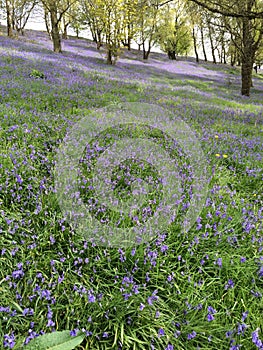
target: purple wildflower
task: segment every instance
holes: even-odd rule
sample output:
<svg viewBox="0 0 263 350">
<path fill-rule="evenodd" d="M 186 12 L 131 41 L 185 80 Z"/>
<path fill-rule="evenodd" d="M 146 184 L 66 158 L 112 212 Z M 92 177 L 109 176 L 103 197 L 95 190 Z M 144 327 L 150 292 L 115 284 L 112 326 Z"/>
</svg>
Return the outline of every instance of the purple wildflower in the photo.
<svg viewBox="0 0 263 350">
<path fill-rule="evenodd" d="M 158 337 L 166 335 L 165 334 L 165 332 L 163 328 L 160 328 L 158 332 Z"/>
<path fill-rule="evenodd" d="M 15 341 L 15 336 L 13 331 L 11 334 L 5 334 L 4 337 L 4 341 L 3 343 L 4 347 L 10 348 L 11 349 L 15 346 L 16 342 Z"/>
<path fill-rule="evenodd" d="M 190 340 L 196 337 L 197 333 L 194 331 L 192 332 L 187 335 L 187 339 Z"/>
<path fill-rule="evenodd" d="M 224 288 L 226 289 L 224 290 L 228 290 L 229 288 L 233 288 L 235 284 L 234 283 L 232 279 L 229 279 L 227 283 Z"/>
</svg>

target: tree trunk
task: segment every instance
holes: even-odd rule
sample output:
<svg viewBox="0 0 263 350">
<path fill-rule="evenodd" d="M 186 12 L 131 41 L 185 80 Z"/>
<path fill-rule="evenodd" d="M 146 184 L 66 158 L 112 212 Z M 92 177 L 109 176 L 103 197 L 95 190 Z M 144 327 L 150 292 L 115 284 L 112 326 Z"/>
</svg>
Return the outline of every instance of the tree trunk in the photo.
<svg viewBox="0 0 263 350">
<path fill-rule="evenodd" d="M 93 26 L 94 27 L 93 25 L 88 26 L 90 27 L 91 35 L 92 33 L 92 38 L 93 42 L 97 43 L 98 41 L 97 37 L 97 33 L 96 28 L 94 30 Z"/>
<path fill-rule="evenodd" d="M 199 59 L 197 47 L 197 42 L 196 37 L 195 30 L 193 27 L 192 34 L 194 45 L 194 49 L 196 57 L 196 62 L 199 62 Z"/>
<path fill-rule="evenodd" d="M 231 66 L 234 66 L 237 61 L 236 48 L 235 48 L 233 53 L 231 50 L 231 57 L 230 58 L 231 62 Z"/>
<path fill-rule="evenodd" d="M 213 63 L 216 64 L 217 63 L 215 54 L 215 50 L 214 47 L 211 46 L 211 51 L 213 59 Z M 212 44 L 212 41 L 211 42 Z"/>
<path fill-rule="evenodd" d="M 150 46 L 148 46 L 148 50 L 146 50 L 145 43 L 144 41 L 142 45 L 143 47 L 143 59 L 146 60 L 150 57 L 149 56 L 151 49 L 151 43 L 147 44 Z"/>
<path fill-rule="evenodd" d="M 147 51 L 143 49 L 143 59 L 146 60 L 148 59 L 150 52 L 148 49 Z"/>
<path fill-rule="evenodd" d="M 64 23 L 63 28 L 62 38 L 66 40 L 67 39 L 68 39 L 67 29 L 69 25 L 69 23 L 64 24 L 66 23 Z"/>
<path fill-rule="evenodd" d="M 11 5 L 12 9 L 12 17 L 11 15 L 12 21 L 12 28 L 14 32 L 15 30 L 15 26 L 16 28 L 15 23 L 15 13 L 14 4 Z"/>
<path fill-rule="evenodd" d="M 53 44 L 53 51 L 57 53 L 61 53 L 62 52 L 60 35 L 59 30 L 59 25 L 57 17 L 57 10 L 56 6 L 54 6 L 50 7 L 51 24 L 52 28 L 51 33 Z"/>
<path fill-rule="evenodd" d="M 224 35 L 223 33 L 221 40 L 221 57 L 224 64 L 226 64 L 227 63 L 226 58 L 226 53 L 225 44 Z"/>
<path fill-rule="evenodd" d="M 241 71 L 242 79 L 242 83 L 241 94 L 245 96 L 250 96 L 250 90 L 252 83 L 252 74 L 253 64 L 252 64 L 248 61 L 247 61 L 244 56 L 244 60 L 242 62 Z"/>
<path fill-rule="evenodd" d="M 128 36 L 128 46 L 127 47 L 128 51 L 131 51 L 131 38 L 132 37 Z"/>
<path fill-rule="evenodd" d="M 14 36 L 13 35 L 12 25 L 13 23 L 13 18 L 12 13 L 13 13 L 12 9 L 12 5 L 10 0 L 6 0 L 6 8 L 7 24 L 7 35 L 10 37 Z"/>
<path fill-rule="evenodd" d="M 49 13 L 47 9 L 45 7 L 44 9 L 44 17 L 46 29 L 48 34 L 50 38 L 51 39 L 52 39 L 51 30 L 50 26 Z"/>
<path fill-rule="evenodd" d="M 101 35 L 101 31 L 97 30 L 96 37 L 97 35 L 97 48 L 98 50 L 103 46 L 102 41 L 103 40 Z"/>
<path fill-rule="evenodd" d="M 176 60 L 176 52 L 174 51 L 168 50 L 167 54 L 168 52 L 168 58 L 172 60 Z"/>
<path fill-rule="evenodd" d="M 217 50 L 219 61 L 221 64 L 223 62 L 222 57 L 222 52 L 218 46 Z"/>
<path fill-rule="evenodd" d="M 127 48 L 129 52 L 131 49 L 131 42 L 132 38 L 131 29 L 130 16 L 129 19 L 127 26 Z"/>
<path fill-rule="evenodd" d="M 108 48 L 107 55 L 107 64 L 112 65 L 113 65 L 113 57 L 111 48 Z"/>
<path fill-rule="evenodd" d="M 251 23 L 249 19 L 250 18 L 245 17 L 242 19 L 243 43 L 243 51 L 241 55 L 241 77 L 242 81 L 241 94 L 245 96 L 250 96 L 250 90 L 252 83 L 252 75 L 254 58 L 253 45 L 253 40 L 251 36 Z"/>
<path fill-rule="evenodd" d="M 213 42 L 213 39 L 211 27 L 212 26 L 208 25 L 209 31 L 209 36 L 211 48 L 211 51 L 213 59 L 213 63 L 216 64 L 215 49 Z"/>
<path fill-rule="evenodd" d="M 63 52 L 62 51 L 61 45 L 61 41 L 60 36 L 59 29 L 58 25 L 54 23 L 52 26 L 52 32 L 51 32 L 53 43 L 53 48 L 54 52 L 59 53 Z"/>
<path fill-rule="evenodd" d="M 203 26 L 201 26 L 201 37 L 202 47 L 204 58 L 204 59 L 207 63 L 207 57 L 205 47 L 204 39 Z"/>
<path fill-rule="evenodd" d="M 226 64 L 227 64 L 226 53 L 225 47 L 223 47 L 223 63 Z"/>
</svg>

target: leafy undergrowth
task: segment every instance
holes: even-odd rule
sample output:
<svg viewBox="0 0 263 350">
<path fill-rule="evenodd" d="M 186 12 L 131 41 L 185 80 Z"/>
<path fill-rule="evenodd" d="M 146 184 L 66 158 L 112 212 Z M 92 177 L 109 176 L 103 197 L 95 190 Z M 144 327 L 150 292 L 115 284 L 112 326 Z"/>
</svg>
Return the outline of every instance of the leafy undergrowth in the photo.
<svg viewBox="0 0 263 350">
<path fill-rule="evenodd" d="M 250 99 L 239 96 L 239 77 L 229 72 L 222 66 L 210 68 L 205 64 L 198 65 L 189 60 L 170 62 L 162 55 L 156 55 L 144 64 L 135 52 L 125 54 L 115 67 L 108 67 L 89 41 L 72 39 L 64 43 L 64 54 L 56 55 L 50 49 L 51 45 L 44 33 L 31 31 L 23 39 L 11 40 L 1 35 L 0 68 L 0 116 L 1 120 L 0 135 L 0 228 L 1 232 L 0 277 L 0 337 L 3 348 L 17 349 L 39 335 L 56 331 L 70 330 L 72 337 L 80 331 L 85 333 L 85 339 L 76 349 L 251 349 L 262 349 L 263 331 L 262 311 L 263 275 L 263 235 L 262 160 L 263 142 L 262 81 L 256 78 Z M 179 220 L 170 225 L 165 232 L 161 232 L 150 242 L 125 249 L 104 247 L 86 240 L 75 232 L 62 214 L 56 194 L 53 174 L 56 152 L 68 130 L 79 120 L 98 108 L 121 102 L 145 102 L 167 108 L 175 117 L 184 120 L 197 135 L 211 170 L 209 188 L 205 204 L 192 227 L 187 233 L 183 233 Z M 131 187 L 122 171 L 118 185 L 123 199 L 130 196 Z M 142 176 L 142 181 L 155 174 L 151 168 L 145 170 L 130 172 L 130 176 Z M 86 191 L 87 201 L 92 197 L 92 192 Z M 153 186 L 152 197 L 158 188 Z"/>
</svg>

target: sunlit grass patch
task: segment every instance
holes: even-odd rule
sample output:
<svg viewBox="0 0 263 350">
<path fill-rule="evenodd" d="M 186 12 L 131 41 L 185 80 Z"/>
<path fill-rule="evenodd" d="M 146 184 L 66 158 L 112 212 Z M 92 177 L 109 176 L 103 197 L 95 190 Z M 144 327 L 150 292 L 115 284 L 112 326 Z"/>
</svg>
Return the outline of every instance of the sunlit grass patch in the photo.
<svg viewBox="0 0 263 350">
<path fill-rule="evenodd" d="M 198 89 L 198 90 L 205 91 L 214 91 L 213 86 L 212 88 L 211 83 L 207 82 L 200 81 L 196 80 L 185 80 L 185 82 L 188 86 L 189 83 L 189 85 L 194 87 Z"/>
</svg>

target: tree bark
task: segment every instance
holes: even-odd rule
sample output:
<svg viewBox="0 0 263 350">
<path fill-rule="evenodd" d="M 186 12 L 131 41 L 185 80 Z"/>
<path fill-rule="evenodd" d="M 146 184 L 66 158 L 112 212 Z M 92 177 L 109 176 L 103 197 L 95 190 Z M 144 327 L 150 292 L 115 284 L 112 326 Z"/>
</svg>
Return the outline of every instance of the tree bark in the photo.
<svg viewBox="0 0 263 350">
<path fill-rule="evenodd" d="M 221 41 L 221 57 L 222 63 L 226 64 L 227 63 L 226 56 L 226 50 L 225 45 L 224 34 L 222 34 Z"/>
<path fill-rule="evenodd" d="M 131 49 L 131 42 L 132 38 L 131 33 L 131 28 L 130 19 L 129 17 L 129 21 L 127 25 L 127 39 L 126 37 L 124 46 L 127 47 L 128 51 L 132 50 Z"/>
<path fill-rule="evenodd" d="M 245 96 L 250 96 L 250 89 L 252 85 L 253 87 L 252 80 L 252 73 L 253 65 L 248 61 L 244 59 L 242 62 L 241 68 L 242 82 L 241 94 Z"/>
<path fill-rule="evenodd" d="M 144 40 L 142 44 L 143 48 L 143 59 L 146 60 L 150 57 L 149 56 L 151 49 L 151 44 L 149 41 L 148 48 L 146 51 L 145 42 Z"/>
<path fill-rule="evenodd" d="M 109 47 L 108 49 L 107 54 L 107 64 L 112 65 L 113 65 L 113 62 L 112 51 Z"/>
<path fill-rule="evenodd" d="M 205 48 L 204 37 L 203 27 L 201 24 L 201 37 L 202 47 L 204 58 L 204 59 L 207 63 L 207 57 Z"/>
<path fill-rule="evenodd" d="M 128 36 L 128 48 L 127 46 L 128 51 L 131 51 L 131 38 L 132 37 Z"/>
<path fill-rule="evenodd" d="M 59 30 L 59 25 L 57 17 L 57 10 L 56 6 L 52 4 L 52 7 L 50 7 L 51 27 L 52 26 L 51 34 L 53 43 L 53 51 L 57 53 L 61 53 L 62 52 L 61 41 Z"/>
<path fill-rule="evenodd" d="M 193 27 L 192 34 L 194 45 L 194 49 L 196 58 L 196 62 L 199 62 L 199 58 L 198 54 L 197 43 L 195 31 L 195 30 Z"/>
<path fill-rule="evenodd" d="M 99 50 L 103 45 L 103 41 L 102 34 L 100 30 L 97 30 L 97 49 Z"/>
<path fill-rule="evenodd" d="M 143 50 L 143 59 L 146 60 L 149 58 L 150 51 L 149 50 L 145 51 L 147 50 Z"/>
<path fill-rule="evenodd" d="M 176 52 L 174 51 L 168 50 L 167 55 L 168 53 L 168 58 L 172 60 L 176 60 Z"/>
<path fill-rule="evenodd" d="M 250 20 L 246 17 L 244 17 L 242 21 L 243 29 L 242 27 L 243 34 L 242 32 L 243 38 L 243 51 L 241 57 L 241 79 L 242 81 L 241 94 L 245 96 L 250 96 L 250 90 L 252 83 L 252 78 L 253 64 L 254 58 L 253 45 L 253 41 L 251 35 L 251 24 Z"/>
<path fill-rule="evenodd" d="M 61 41 L 60 37 L 59 28 L 57 24 L 53 23 L 52 28 L 52 32 L 51 32 L 53 43 L 53 51 L 57 53 L 61 53 L 62 52 Z"/>
<path fill-rule="evenodd" d="M 12 13 L 13 13 L 11 1 L 10 0 L 6 0 L 6 8 L 7 24 L 7 35 L 10 37 L 14 36 L 13 35 L 13 28 L 12 30 L 13 18 Z"/>
<path fill-rule="evenodd" d="M 12 17 L 11 15 L 12 21 L 12 28 L 14 32 L 15 30 L 15 10 L 13 2 L 11 6 L 12 10 Z"/>
<path fill-rule="evenodd" d="M 227 57 L 225 47 L 223 47 L 222 51 L 223 49 L 222 55 L 223 53 L 223 63 L 226 64 L 227 64 L 227 60 L 226 55 Z"/>
<path fill-rule="evenodd" d="M 63 23 L 64 21 L 63 25 L 63 29 L 62 38 L 66 40 L 67 38 L 68 40 L 68 36 L 67 29 L 70 23 L 68 22 L 67 24 L 64 19 Z"/>
<path fill-rule="evenodd" d="M 213 39 L 212 30 L 210 25 L 208 25 L 209 33 L 209 38 L 211 47 L 211 51 L 213 59 L 213 63 L 215 64 L 217 63 L 216 61 L 215 52 L 215 48 L 213 43 Z"/>
<path fill-rule="evenodd" d="M 44 9 L 44 17 L 46 29 L 48 34 L 50 38 L 51 39 L 52 39 L 51 30 L 50 26 L 49 13 L 47 9 L 45 7 Z"/>
<path fill-rule="evenodd" d="M 236 49 L 235 51 L 232 55 L 231 53 L 231 66 L 234 66 L 237 62 L 237 58 Z"/>
</svg>

